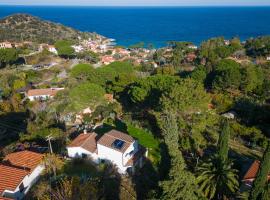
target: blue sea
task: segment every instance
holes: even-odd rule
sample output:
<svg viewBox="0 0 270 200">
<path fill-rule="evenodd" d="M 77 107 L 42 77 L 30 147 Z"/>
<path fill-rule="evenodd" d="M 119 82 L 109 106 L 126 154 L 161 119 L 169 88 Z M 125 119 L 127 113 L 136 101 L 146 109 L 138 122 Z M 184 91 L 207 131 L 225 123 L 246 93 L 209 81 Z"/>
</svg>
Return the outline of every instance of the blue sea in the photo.
<svg viewBox="0 0 270 200">
<path fill-rule="evenodd" d="M 146 44 L 152 43 L 157 47 L 163 46 L 169 41 L 189 41 L 198 44 L 207 39 L 212 37 L 223 36 L 228 39 L 232 37 L 237 36 L 244 40 L 251 37 L 255 37 L 263 35 L 270 35 L 270 7 L 81 7 L 25 6 L 0 6 L 0 18 L 16 13 L 28 13 L 42 18 L 48 20 L 66 25 L 82 31 L 96 32 L 105 36 L 116 39 L 117 44 L 127 46 L 142 41 Z"/>
</svg>

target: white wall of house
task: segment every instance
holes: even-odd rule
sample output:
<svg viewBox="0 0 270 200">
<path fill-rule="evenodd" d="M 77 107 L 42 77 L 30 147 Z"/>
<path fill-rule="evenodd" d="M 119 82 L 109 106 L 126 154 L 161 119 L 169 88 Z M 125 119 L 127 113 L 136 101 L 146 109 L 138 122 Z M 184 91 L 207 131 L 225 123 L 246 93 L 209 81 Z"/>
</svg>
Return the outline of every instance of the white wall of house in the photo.
<svg viewBox="0 0 270 200">
<path fill-rule="evenodd" d="M 98 155 L 95 153 L 93 153 L 81 147 L 67 147 L 68 155 L 68 157 L 73 158 L 82 158 L 84 154 L 88 156 L 89 157 L 91 157 L 94 162 L 98 163 L 99 161 Z"/>
<path fill-rule="evenodd" d="M 138 141 L 136 141 L 131 144 L 133 145 L 130 145 L 128 149 L 127 149 L 123 155 L 123 160 L 124 166 L 128 161 L 128 160 L 132 158 L 134 154 L 138 151 Z"/>
<path fill-rule="evenodd" d="M 55 54 L 58 54 L 57 50 L 55 50 L 57 49 L 53 47 L 49 47 L 48 51 Z"/>
<path fill-rule="evenodd" d="M 3 193 L 3 196 L 6 197 L 7 197 L 20 200 L 25 196 L 30 189 L 38 180 L 41 174 L 44 169 L 44 166 L 42 165 L 38 165 L 32 172 L 32 173 L 24 177 L 24 178 L 20 184 L 17 187 L 14 191 L 5 190 Z M 25 189 L 21 192 L 20 191 L 20 185 L 23 184 Z"/>
<path fill-rule="evenodd" d="M 81 147 L 67 147 L 68 155 L 70 158 L 74 158 L 83 157 L 83 154 L 88 155 L 86 156 L 91 157 L 94 162 L 98 164 L 99 163 L 103 160 L 108 161 L 114 164 L 118 167 L 118 172 L 124 175 L 127 171 L 127 167 L 128 168 L 132 166 L 125 166 L 125 165 L 132 156 L 139 150 L 138 141 L 134 141 L 128 148 L 124 153 L 121 152 L 105 146 L 98 144 L 97 145 L 97 155 L 96 153 L 92 153 L 88 151 Z"/>
<path fill-rule="evenodd" d="M 52 98 L 50 95 L 40 95 L 36 96 L 28 96 L 28 98 L 30 101 L 41 100 L 46 100 Z"/>
<path fill-rule="evenodd" d="M 98 144 L 97 145 L 98 152 L 98 156 L 100 159 L 107 160 L 111 162 L 117 166 L 119 170 L 118 169 L 119 173 L 126 173 L 127 168 L 125 165 L 127 162 L 133 155 L 135 153 L 138 151 L 138 142 L 136 141 L 134 141 L 124 153 L 121 152 L 105 146 Z M 130 153 L 133 151 L 133 152 L 131 155 Z"/>
</svg>

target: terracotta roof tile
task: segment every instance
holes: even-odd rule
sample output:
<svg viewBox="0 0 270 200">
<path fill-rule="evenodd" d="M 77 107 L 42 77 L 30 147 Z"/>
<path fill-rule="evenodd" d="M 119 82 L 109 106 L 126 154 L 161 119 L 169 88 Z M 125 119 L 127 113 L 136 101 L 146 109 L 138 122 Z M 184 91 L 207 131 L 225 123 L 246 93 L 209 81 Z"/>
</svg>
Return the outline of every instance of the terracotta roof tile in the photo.
<svg viewBox="0 0 270 200">
<path fill-rule="evenodd" d="M 70 145 L 67 146 L 70 147 L 81 147 L 93 153 L 96 151 L 97 147 L 96 139 L 97 135 L 96 133 L 86 133 L 88 134 L 82 133 L 72 141 Z"/>
<path fill-rule="evenodd" d="M 27 95 L 28 96 L 37 96 L 44 95 L 55 96 L 57 93 L 58 92 L 63 89 L 61 88 L 48 88 L 46 89 L 34 89 L 28 90 Z"/>
<path fill-rule="evenodd" d="M 44 156 L 41 154 L 30 151 L 24 150 L 26 151 L 21 151 L 12 153 L 8 155 L 4 158 L 3 162 L 12 166 L 24 168 L 29 170 L 30 172 L 34 170 L 42 161 Z"/>
<path fill-rule="evenodd" d="M 255 160 L 250 167 L 246 173 L 243 179 L 244 180 L 251 180 L 249 179 L 253 180 L 255 179 L 260 167 L 260 161 L 256 160 Z M 270 175 L 269 173 L 268 179 L 270 180 Z"/>
<path fill-rule="evenodd" d="M 102 136 L 98 141 L 98 144 L 105 146 L 118 151 L 122 152 L 122 153 L 126 151 L 129 146 L 135 141 L 132 137 L 126 134 L 116 130 L 112 130 Z M 124 141 L 123 147 L 120 149 L 114 148 L 113 146 L 113 142 L 118 139 Z"/>
<path fill-rule="evenodd" d="M 19 168 L 8 166 L 1 164 L 0 165 L 0 194 L 5 190 L 9 190 L 14 191 L 21 182 L 26 175 L 28 175 L 29 171 Z"/>
</svg>

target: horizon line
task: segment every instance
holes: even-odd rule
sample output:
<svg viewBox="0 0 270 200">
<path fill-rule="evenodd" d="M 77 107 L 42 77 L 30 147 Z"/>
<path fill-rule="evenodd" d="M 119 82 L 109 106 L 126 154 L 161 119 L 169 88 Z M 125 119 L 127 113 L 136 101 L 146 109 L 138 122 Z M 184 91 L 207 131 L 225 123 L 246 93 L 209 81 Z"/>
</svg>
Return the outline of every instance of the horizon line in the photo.
<svg viewBox="0 0 270 200">
<path fill-rule="evenodd" d="M 240 4 L 236 5 L 215 5 L 211 4 L 207 5 L 84 5 L 70 4 L 66 5 L 62 4 L 28 4 L 1 4 L 0 2 L 0 6 L 38 6 L 42 7 L 42 6 L 61 7 L 153 7 L 151 8 L 158 7 L 262 7 L 266 6 L 270 7 L 270 4 L 266 4 L 250 5 L 244 5 Z"/>
</svg>

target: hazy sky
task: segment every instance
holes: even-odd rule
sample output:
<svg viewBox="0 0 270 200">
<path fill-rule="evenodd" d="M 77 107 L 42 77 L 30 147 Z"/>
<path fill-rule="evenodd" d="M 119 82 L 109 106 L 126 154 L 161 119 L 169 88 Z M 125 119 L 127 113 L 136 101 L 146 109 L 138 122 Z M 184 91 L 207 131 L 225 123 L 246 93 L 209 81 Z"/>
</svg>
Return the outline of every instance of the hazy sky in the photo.
<svg viewBox="0 0 270 200">
<path fill-rule="evenodd" d="M 242 5 L 246 6 L 261 5 L 270 5 L 270 0 L 0 0 L 0 4 L 15 5 L 78 5 L 111 6 L 193 6 L 224 5 Z"/>
</svg>

